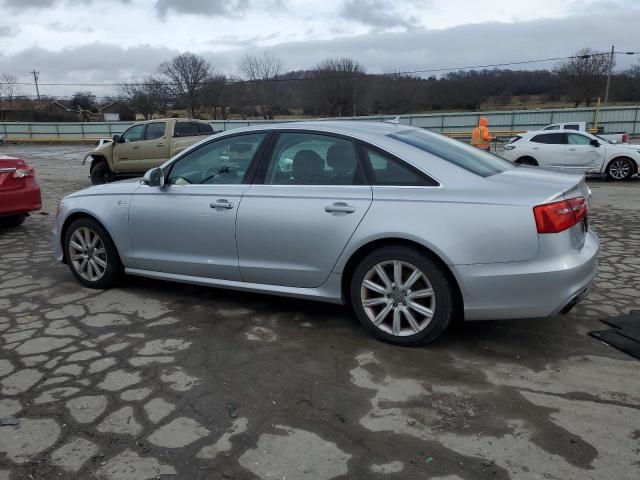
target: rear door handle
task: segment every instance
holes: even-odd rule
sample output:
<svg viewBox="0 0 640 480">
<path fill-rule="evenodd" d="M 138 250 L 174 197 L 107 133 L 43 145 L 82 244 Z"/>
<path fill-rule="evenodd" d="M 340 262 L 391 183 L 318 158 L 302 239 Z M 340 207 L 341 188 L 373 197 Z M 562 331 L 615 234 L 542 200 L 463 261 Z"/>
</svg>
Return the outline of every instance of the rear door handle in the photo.
<svg viewBox="0 0 640 480">
<path fill-rule="evenodd" d="M 567 150 L 571 151 L 575 151 L 578 149 L 574 148 L 570 148 Z"/>
<path fill-rule="evenodd" d="M 344 213 L 348 214 L 356 212 L 356 208 L 343 202 L 336 202 L 330 205 L 324 207 L 325 212 L 330 213 Z"/>
<path fill-rule="evenodd" d="M 162 147 L 165 145 L 162 143 L 155 145 L 158 147 Z"/>
<path fill-rule="evenodd" d="M 234 207 L 234 203 L 229 201 L 225 199 L 220 199 L 215 202 L 211 203 L 210 202 L 210 207 L 216 209 L 231 209 Z"/>
</svg>

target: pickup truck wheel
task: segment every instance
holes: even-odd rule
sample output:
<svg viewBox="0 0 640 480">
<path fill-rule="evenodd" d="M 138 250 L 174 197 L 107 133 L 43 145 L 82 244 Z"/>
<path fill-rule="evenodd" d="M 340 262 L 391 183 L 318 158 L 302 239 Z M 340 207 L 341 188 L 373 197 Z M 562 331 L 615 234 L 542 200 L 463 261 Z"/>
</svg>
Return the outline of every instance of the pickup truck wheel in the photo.
<svg viewBox="0 0 640 480">
<path fill-rule="evenodd" d="M 633 175 L 634 171 L 632 160 L 626 157 L 619 157 L 612 160 L 607 167 L 606 172 L 609 179 L 616 181 L 620 181 L 629 179 Z"/>
<path fill-rule="evenodd" d="M 90 174 L 91 180 L 94 185 L 109 183 L 113 181 L 114 177 L 113 173 L 110 169 L 108 163 L 105 161 L 101 161 L 92 166 Z"/>
</svg>

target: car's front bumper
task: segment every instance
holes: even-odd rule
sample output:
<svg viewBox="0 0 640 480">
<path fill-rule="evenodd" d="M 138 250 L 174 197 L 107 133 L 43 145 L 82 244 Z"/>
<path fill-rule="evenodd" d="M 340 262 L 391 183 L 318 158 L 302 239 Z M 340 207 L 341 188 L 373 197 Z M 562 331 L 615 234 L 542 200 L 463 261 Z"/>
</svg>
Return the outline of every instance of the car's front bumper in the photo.
<svg viewBox="0 0 640 480">
<path fill-rule="evenodd" d="M 563 255 L 551 255 L 547 258 L 539 259 L 533 261 L 453 266 L 454 272 L 459 281 L 464 301 L 465 320 L 478 320 L 545 317 L 559 313 L 571 307 L 585 295 L 594 279 L 597 271 L 599 243 L 597 235 L 592 232 L 587 232 L 581 249 L 568 252 Z"/>
</svg>

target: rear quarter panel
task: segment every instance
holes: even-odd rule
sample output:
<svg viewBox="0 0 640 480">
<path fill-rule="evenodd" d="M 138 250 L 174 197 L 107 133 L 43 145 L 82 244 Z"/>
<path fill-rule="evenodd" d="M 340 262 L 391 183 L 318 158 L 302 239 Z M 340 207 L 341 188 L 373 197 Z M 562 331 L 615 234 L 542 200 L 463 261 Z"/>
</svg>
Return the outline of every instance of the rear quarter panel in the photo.
<svg viewBox="0 0 640 480">
<path fill-rule="evenodd" d="M 530 206 L 500 202 L 486 195 L 486 189 L 427 187 L 387 187 L 375 186 L 373 190 L 373 202 L 366 216 L 356 231 L 336 267 L 336 271 L 340 272 L 352 254 L 360 247 L 374 240 L 384 238 L 400 238 L 415 241 L 430 249 L 449 265 L 457 265 L 523 261 L 535 259 L 539 251 L 538 237 L 532 211 Z"/>
</svg>

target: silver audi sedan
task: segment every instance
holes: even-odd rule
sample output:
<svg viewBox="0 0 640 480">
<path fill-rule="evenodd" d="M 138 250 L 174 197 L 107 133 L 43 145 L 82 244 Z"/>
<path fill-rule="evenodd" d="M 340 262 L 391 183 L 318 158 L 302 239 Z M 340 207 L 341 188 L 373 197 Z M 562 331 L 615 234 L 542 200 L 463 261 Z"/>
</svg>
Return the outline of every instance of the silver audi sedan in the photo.
<svg viewBox="0 0 640 480">
<path fill-rule="evenodd" d="M 398 124 L 321 121 L 248 127 L 213 135 L 145 174 L 144 178 L 91 187 L 65 197 L 59 207 L 53 232 L 56 259 L 66 263 L 80 283 L 92 288 L 110 288 L 122 273 L 159 279 L 330 302 L 350 304 L 363 326 L 379 339 L 405 345 L 432 341 L 441 335 L 456 314 L 470 320 L 544 317 L 568 311 L 587 291 L 596 273 L 599 241 L 588 225 L 590 193 L 582 175 L 519 166 L 445 136 Z"/>
</svg>

